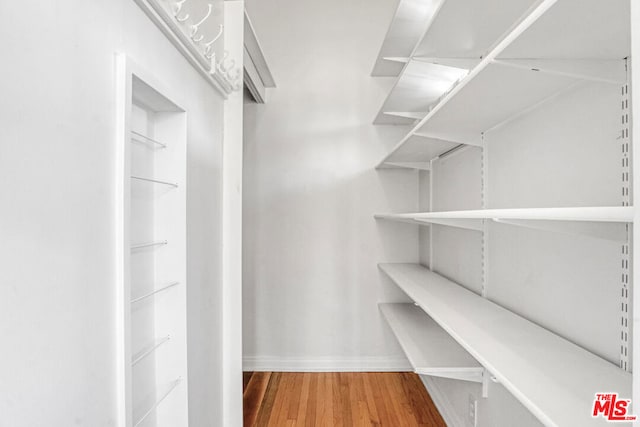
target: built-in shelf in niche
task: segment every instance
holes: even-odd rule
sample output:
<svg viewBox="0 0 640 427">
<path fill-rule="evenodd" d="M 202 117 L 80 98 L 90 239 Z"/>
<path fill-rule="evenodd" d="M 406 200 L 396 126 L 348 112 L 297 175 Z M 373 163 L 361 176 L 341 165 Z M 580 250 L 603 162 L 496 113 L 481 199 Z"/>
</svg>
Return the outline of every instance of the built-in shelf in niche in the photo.
<svg viewBox="0 0 640 427">
<path fill-rule="evenodd" d="M 118 148 L 118 177 L 120 220 L 118 243 L 119 285 L 121 358 L 119 399 L 124 427 L 146 426 L 171 427 L 188 424 L 186 313 L 186 143 L 187 128 L 186 113 L 179 105 L 175 96 L 163 91 L 153 75 L 138 68 L 134 63 L 123 56 L 119 56 L 119 87 L 122 103 L 120 107 L 122 139 Z M 154 178 L 170 176 L 171 180 Z"/>
</svg>

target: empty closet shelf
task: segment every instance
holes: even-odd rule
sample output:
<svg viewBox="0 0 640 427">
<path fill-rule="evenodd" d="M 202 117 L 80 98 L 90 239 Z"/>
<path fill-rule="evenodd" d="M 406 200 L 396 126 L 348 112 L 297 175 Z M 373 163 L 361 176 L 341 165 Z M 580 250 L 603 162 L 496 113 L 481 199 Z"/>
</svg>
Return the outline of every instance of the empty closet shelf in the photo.
<svg viewBox="0 0 640 427">
<path fill-rule="evenodd" d="M 131 300 L 131 303 L 135 303 L 146 299 L 158 293 L 162 292 L 180 284 L 180 282 L 173 282 L 171 283 L 166 285 L 160 288 L 154 290 L 139 297 L 135 298 Z"/>
<path fill-rule="evenodd" d="M 497 209 L 467 210 L 458 211 L 426 212 L 387 214 L 376 214 L 374 218 L 418 223 L 422 222 L 437 223 L 444 220 L 452 222 L 448 225 L 456 226 L 454 221 L 469 220 L 493 220 L 497 221 L 506 220 L 555 221 L 596 222 L 626 223 L 633 221 L 634 208 L 630 206 L 610 207 L 576 207 Z"/>
<path fill-rule="evenodd" d="M 407 213 L 403 214 L 402 213 L 398 214 L 375 214 L 373 218 L 379 219 L 390 220 L 394 221 L 405 222 L 414 224 L 418 224 L 420 223 L 413 218 L 415 214 Z"/>
<path fill-rule="evenodd" d="M 470 145 L 483 146 L 483 134 L 518 117 L 525 115 L 579 83 L 592 82 L 619 85 L 626 81 L 624 58 L 629 56 L 629 2 L 604 2 L 593 0 L 543 0 L 496 43 L 490 51 L 479 53 L 482 59 L 461 82 L 437 102 L 429 112 L 393 149 L 378 165 L 399 160 L 393 155 L 407 144 L 411 137 L 418 134 L 432 138 Z M 442 39 L 433 39 L 434 27 L 439 21 L 438 16 L 413 54 L 414 59 L 419 56 L 434 56 L 428 50 L 424 51 L 422 44 L 426 41 L 438 46 Z M 478 22 L 491 22 L 494 17 Z"/>
<path fill-rule="evenodd" d="M 407 213 L 405 214 L 377 214 L 373 216 L 377 219 L 396 221 L 409 223 L 427 226 L 425 225 L 435 224 L 478 231 L 483 231 L 483 226 L 481 220 L 477 219 L 454 218 L 442 217 L 426 219 L 416 217 L 421 213 Z"/>
<path fill-rule="evenodd" d="M 406 168 L 424 170 L 431 170 L 431 160 L 437 160 L 451 153 L 460 148 L 465 147 L 465 145 L 436 138 L 432 138 L 427 135 L 416 133 L 409 137 L 404 144 L 393 153 L 385 158 L 385 160 L 377 166 L 377 169 L 394 168 Z"/>
<path fill-rule="evenodd" d="M 179 187 L 178 186 L 178 184 L 166 181 L 160 180 L 144 177 L 136 176 L 132 175 L 131 178 L 135 180 L 142 181 L 150 183 L 163 185 L 175 188 Z"/>
<path fill-rule="evenodd" d="M 140 426 L 150 414 L 154 412 L 161 403 L 179 386 L 182 381 L 182 378 L 178 378 L 169 385 L 166 388 L 157 398 L 150 408 L 147 409 L 142 416 L 140 416 L 134 424 L 134 427 Z"/>
<path fill-rule="evenodd" d="M 468 70 L 440 64 L 409 60 L 403 69 L 374 120 L 374 124 L 410 124 L 425 117 L 429 106 L 433 104 L 458 81 L 466 75 Z"/>
<path fill-rule="evenodd" d="M 133 356 L 132 359 L 131 365 L 134 366 L 142 360 L 151 354 L 161 346 L 170 340 L 170 336 L 168 335 L 164 337 L 157 340 L 151 345 L 148 346 Z"/>
<path fill-rule="evenodd" d="M 395 303 L 391 304 L 380 304 L 379 307 L 416 373 L 420 374 L 478 382 L 482 381 L 484 368 L 446 332 L 421 309 L 413 304 L 409 303 Z"/>
<path fill-rule="evenodd" d="M 165 148 L 168 146 L 167 145 L 161 142 L 147 136 L 141 133 L 135 131 L 131 131 L 131 140 L 134 141 L 142 143 L 147 144 L 154 147 L 155 148 Z"/>
<path fill-rule="evenodd" d="M 557 207 L 552 208 L 533 208 L 499 209 L 469 210 L 458 211 L 438 212 L 418 213 L 413 215 L 414 219 L 419 221 L 423 220 L 427 221 L 431 219 L 493 219 L 497 220 L 504 219 L 538 220 L 561 221 L 609 222 L 629 222 L 633 221 L 633 207 Z"/>
<path fill-rule="evenodd" d="M 609 362 L 533 323 L 421 266 L 414 264 L 379 264 L 380 268 L 437 323 L 446 331 L 546 426 L 567 426 L 571 425 L 590 426 L 607 425 L 606 419 L 590 417 L 595 395 L 604 391 L 617 392 L 624 396 L 631 396 L 631 375 Z"/>
<path fill-rule="evenodd" d="M 159 246 L 163 246 L 168 244 L 168 240 L 160 240 L 162 241 L 142 242 L 144 243 L 132 244 L 131 246 L 131 250 L 143 249 L 144 248 Z"/>
</svg>

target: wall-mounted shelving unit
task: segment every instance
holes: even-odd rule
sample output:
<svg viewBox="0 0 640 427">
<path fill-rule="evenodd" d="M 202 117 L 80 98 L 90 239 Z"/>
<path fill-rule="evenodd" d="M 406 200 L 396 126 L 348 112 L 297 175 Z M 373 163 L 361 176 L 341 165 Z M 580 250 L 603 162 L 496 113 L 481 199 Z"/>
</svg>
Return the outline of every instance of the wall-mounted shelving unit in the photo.
<svg viewBox="0 0 640 427">
<path fill-rule="evenodd" d="M 415 372 L 419 374 L 477 382 L 483 382 L 484 368 L 461 346 L 444 330 L 416 305 L 407 303 L 396 303 L 394 304 L 380 304 L 379 307 L 387 322 L 390 326 L 408 358 Z"/>
<path fill-rule="evenodd" d="M 412 60 L 407 63 L 392 89 L 389 93 L 373 123 L 376 124 L 401 124 L 412 123 L 417 119 L 421 119 L 426 116 L 429 107 L 435 102 L 458 81 L 466 75 L 467 70 L 449 66 Z"/>
<path fill-rule="evenodd" d="M 604 82 L 622 85 L 626 82 L 625 59 L 630 52 L 628 26 L 612 24 L 629 18 L 629 7 L 615 7 L 599 2 L 590 2 L 589 11 L 581 13 L 580 19 L 573 19 L 573 1 L 560 1 L 558 7 L 551 7 L 556 2 L 543 2 L 505 36 L 493 49 L 489 50 L 463 80 L 435 105 L 378 165 L 404 161 L 413 154 L 421 155 L 420 144 L 411 143 L 413 137 L 420 136 L 456 145 L 461 144 L 482 146 L 482 134 L 523 114 L 578 83 Z M 421 44 L 416 49 L 417 55 L 432 52 L 435 48 L 426 48 Z M 472 32 L 481 39 L 490 38 L 488 34 L 496 34 L 493 30 L 481 35 L 479 28 Z M 421 43 L 432 40 L 433 30 L 429 29 Z M 442 22 L 439 14 L 433 24 Z M 465 55 L 469 52 L 459 52 L 455 55 Z M 498 6 L 491 11 L 502 10 Z M 403 152 L 399 150 L 408 143 Z M 435 38 L 445 38 L 438 34 Z M 395 109 L 401 101 L 396 101 Z M 457 0 L 452 3 L 465 2 Z"/>
<path fill-rule="evenodd" d="M 424 23 L 432 19 L 441 0 L 426 1 L 422 0 L 401 0 L 398 4 L 397 8 L 382 45 L 372 72 L 372 76 L 398 76 L 424 31 Z"/>
<path fill-rule="evenodd" d="M 117 251 L 118 270 L 119 390 L 120 422 L 121 427 L 168 426 L 187 425 L 188 414 L 187 401 L 186 268 L 186 112 L 152 77 L 123 56 L 119 56 L 118 110 L 120 139 L 117 144 L 118 190 L 117 216 L 118 220 Z"/>
<path fill-rule="evenodd" d="M 483 219 L 515 225 L 528 226 L 534 228 L 562 230 L 563 225 L 569 233 L 579 229 L 585 234 L 607 234 L 602 225 L 588 224 L 584 223 L 627 224 L 633 221 L 634 209 L 629 206 L 612 206 L 608 207 L 581 207 L 557 208 L 505 209 L 493 209 L 471 210 L 440 212 L 428 212 L 393 214 L 376 214 L 374 218 L 412 223 L 422 225 L 437 224 L 480 231 L 484 231 Z M 626 228 L 618 228 L 608 227 L 613 240 L 626 240 L 627 235 Z M 546 221 L 551 223 L 545 225 Z"/>
<path fill-rule="evenodd" d="M 546 425 L 568 426 L 573 425 L 601 425 L 600 421 L 591 417 L 594 395 L 602 390 L 613 390 L 629 397 L 631 393 L 631 374 L 545 329 L 471 292 L 422 266 L 411 264 L 381 264 L 380 268 L 453 338 L 479 362 L 484 366 L 535 415 Z M 426 321 L 424 330 L 432 327 Z"/>
<path fill-rule="evenodd" d="M 463 0 L 441 0 L 425 1 L 403 0 L 399 3 L 373 69 L 372 76 L 397 76 L 397 80 L 375 119 L 374 124 L 388 124 L 409 125 L 423 118 L 443 94 L 448 90 L 479 62 L 499 36 L 535 2 L 531 0 L 518 0 L 505 5 L 495 1 L 470 3 Z M 496 16 L 496 10 L 500 10 L 499 17 Z"/>
<path fill-rule="evenodd" d="M 415 124 L 377 166 L 378 170 L 404 168 L 418 171 L 422 212 L 376 214 L 374 218 L 430 226 L 420 230 L 420 264 L 381 264 L 379 268 L 429 316 L 420 316 L 413 305 L 380 305 L 383 313 L 416 371 L 421 347 L 427 348 L 434 322 L 483 367 L 544 425 L 550 426 L 607 424 L 605 418 L 591 416 L 595 394 L 607 390 L 632 399 L 631 302 L 633 241 L 630 235 L 636 220 L 631 190 L 636 179 L 630 167 L 634 135 L 630 134 L 630 54 L 631 24 L 629 0 L 606 2 L 592 0 L 486 1 L 445 0 L 431 4 L 432 10 L 409 54 L 391 52 L 392 41 L 385 41 L 376 68 L 384 58 L 395 63 L 400 77 L 380 112 L 400 119 L 383 123 Z M 424 96 L 423 103 L 398 91 L 416 62 L 454 66 L 469 72 L 435 100 Z M 424 68 L 423 80 L 428 81 L 429 68 Z"/>
</svg>

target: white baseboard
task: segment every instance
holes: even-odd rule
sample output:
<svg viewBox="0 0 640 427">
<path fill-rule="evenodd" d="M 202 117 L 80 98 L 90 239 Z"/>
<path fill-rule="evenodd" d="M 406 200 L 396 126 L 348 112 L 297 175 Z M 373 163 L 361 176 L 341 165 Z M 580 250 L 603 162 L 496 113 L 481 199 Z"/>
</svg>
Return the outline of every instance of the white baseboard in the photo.
<svg viewBox="0 0 640 427">
<path fill-rule="evenodd" d="M 289 358 L 266 356 L 245 356 L 243 359 L 243 370 L 248 371 L 299 372 L 402 372 L 413 371 L 409 363 L 405 357 L 370 357 L 348 358 Z"/>
<path fill-rule="evenodd" d="M 432 377 L 421 375 L 420 377 L 435 405 L 438 410 L 439 411 L 448 427 L 465 427 L 465 423 L 459 416 L 445 394 L 440 389 Z"/>
</svg>

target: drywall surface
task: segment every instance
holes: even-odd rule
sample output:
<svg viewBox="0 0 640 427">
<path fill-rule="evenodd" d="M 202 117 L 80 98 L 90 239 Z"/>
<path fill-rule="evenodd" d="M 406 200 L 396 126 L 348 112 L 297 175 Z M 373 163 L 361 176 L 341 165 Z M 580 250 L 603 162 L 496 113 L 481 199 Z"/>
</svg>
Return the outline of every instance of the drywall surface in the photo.
<svg viewBox="0 0 640 427">
<path fill-rule="evenodd" d="M 619 86 L 600 83 L 582 83 L 567 90 L 525 114 L 510 121 L 484 135 L 486 186 L 483 190 L 480 150 L 461 151 L 435 163 L 432 172 L 433 210 L 478 209 L 482 201 L 490 208 L 509 208 L 563 206 L 615 206 L 621 203 L 621 152 L 619 133 Z M 485 269 L 487 298 L 614 363 L 618 363 L 620 348 L 620 284 L 621 241 L 607 240 L 574 233 L 565 225 L 564 232 L 541 230 L 488 221 L 485 250 L 483 254 L 481 233 L 449 227 L 434 226 L 432 243 L 434 270 L 477 292 L 481 291 L 483 265 Z M 488 398 L 482 398 L 475 384 L 435 378 L 426 381 L 434 397 L 451 416 L 452 424 L 470 425 L 466 415 L 470 396 L 479 401 L 477 425 L 481 427 L 497 425 L 539 426 L 539 422 L 502 386 L 490 382 Z"/>
<path fill-rule="evenodd" d="M 223 409 L 222 426 L 239 426 L 243 424 L 242 346 L 242 192 L 243 140 L 242 136 L 243 126 L 243 92 L 234 92 L 228 97 L 224 109 L 223 182 L 223 217 L 222 226 L 223 252 L 222 257 L 223 275 L 223 292 L 222 296 L 223 328 L 222 350 L 223 358 L 222 401 Z M 225 49 L 230 56 L 237 59 L 236 66 L 243 70 L 244 1 L 226 1 L 224 6 L 225 22 Z"/>
<path fill-rule="evenodd" d="M 563 206 L 619 206 L 622 202 L 622 155 L 620 135 L 620 87 L 614 84 L 586 82 L 576 86 L 543 104 L 534 110 L 485 135 L 489 159 L 489 208 L 505 208 Z M 489 232 L 489 298 L 604 358 L 618 365 L 621 344 L 620 335 L 621 249 L 624 242 L 596 238 L 584 235 L 536 230 L 491 222 Z"/>
<path fill-rule="evenodd" d="M 418 211 L 423 212 L 427 212 L 431 210 L 430 205 L 430 179 L 431 171 L 419 171 L 418 196 Z M 419 260 L 420 264 L 428 268 L 430 267 L 430 232 L 431 226 L 419 226 Z"/>
<path fill-rule="evenodd" d="M 115 52 L 124 52 L 167 85 L 181 91 L 188 114 L 188 294 L 190 418 L 192 425 L 219 425 L 220 403 L 219 306 L 220 238 L 220 175 L 223 102 L 216 92 L 196 73 L 132 0 L 46 1 L 0 2 L 3 69 L 0 87 L 0 180 L 5 186 L 0 193 L 0 269 L 4 274 L 0 289 L 0 332 L 3 338 L 0 374 L 0 427 L 56 426 L 115 426 L 116 418 L 115 268 L 114 264 Z"/>
<path fill-rule="evenodd" d="M 481 158 L 482 154 L 481 149 L 474 147 L 467 147 L 456 151 L 445 157 L 433 162 L 432 181 L 432 212 L 477 209 L 481 209 Z M 431 239 L 433 252 L 432 257 L 434 271 L 454 281 L 479 294 L 482 288 L 481 278 L 482 266 L 482 233 L 477 231 L 439 225 L 432 225 Z"/>
<path fill-rule="evenodd" d="M 407 362 L 376 307 L 378 302 L 407 299 L 376 267 L 379 262 L 418 261 L 418 226 L 373 220 L 373 213 L 417 210 L 417 172 L 405 170 L 373 170 L 385 153 L 406 133 L 407 128 L 371 124 L 393 81 L 369 76 L 395 4 L 381 0 L 368 1 L 252 0 L 246 4 L 278 87 L 269 92 L 267 105 L 245 104 L 244 223 L 244 341 L 245 369 L 316 370 L 369 370 L 406 368 Z"/>
<path fill-rule="evenodd" d="M 501 385 L 489 382 L 488 398 L 483 398 L 481 385 L 476 383 L 433 377 L 423 377 L 425 385 L 448 424 L 457 427 L 467 427 L 473 425 L 468 415 L 469 399 L 477 401 L 477 427 L 500 426 L 509 426 L 536 427 L 542 424 Z M 458 151 L 440 160 L 434 162 L 431 174 L 433 211 L 480 209 L 482 201 L 481 168 L 482 153 L 479 148 L 469 147 Z M 492 258 L 482 255 L 482 232 L 439 225 L 434 225 L 432 230 L 433 270 L 479 294 L 482 290 L 482 276 L 483 262 L 487 263 Z M 428 180 L 420 180 L 420 194 L 429 194 Z M 517 295 L 520 283 L 509 283 Z M 503 256 L 513 258 L 512 253 L 507 253 Z"/>
</svg>

